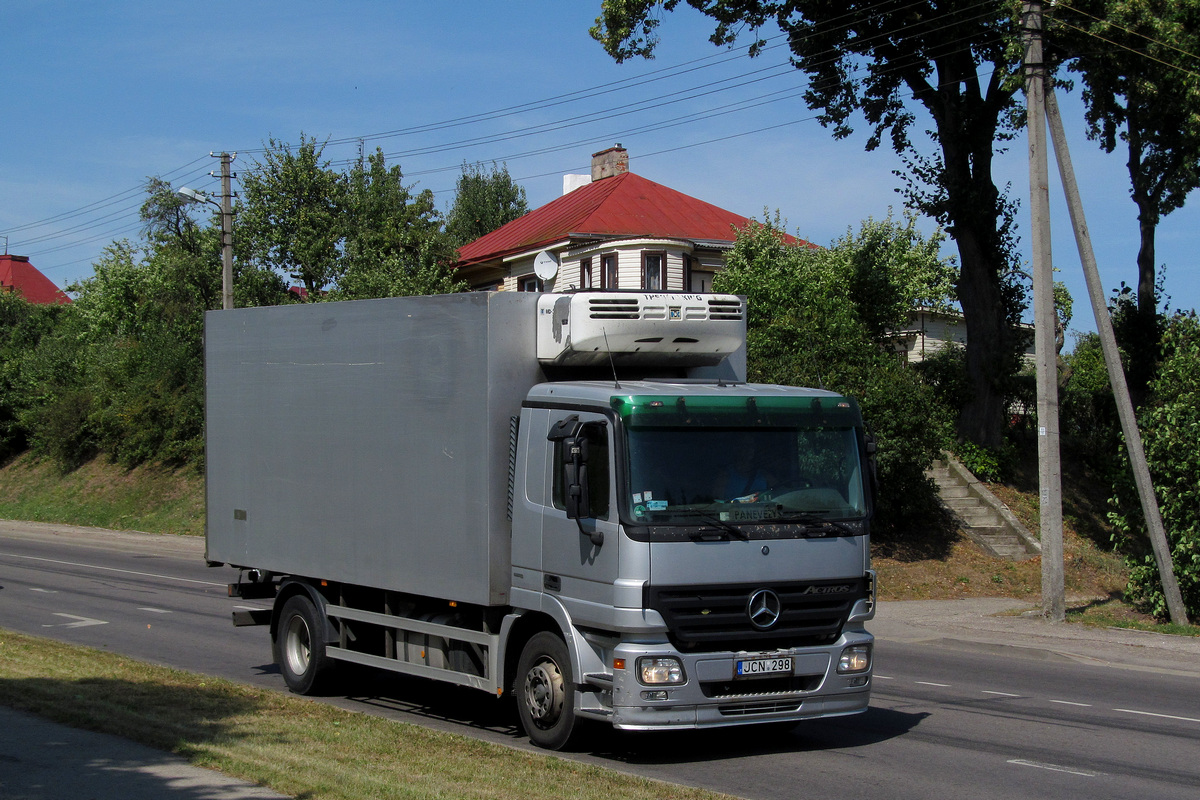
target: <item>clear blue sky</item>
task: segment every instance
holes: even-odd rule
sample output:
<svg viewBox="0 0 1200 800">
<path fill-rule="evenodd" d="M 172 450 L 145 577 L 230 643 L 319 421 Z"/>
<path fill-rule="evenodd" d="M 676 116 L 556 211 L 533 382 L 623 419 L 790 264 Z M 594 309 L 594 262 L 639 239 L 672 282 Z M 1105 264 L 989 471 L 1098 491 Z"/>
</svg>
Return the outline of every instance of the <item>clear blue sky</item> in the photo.
<svg viewBox="0 0 1200 800">
<path fill-rule="evenodd" d="M 119 237 L 137 238 L 144 180 L 153 174 L 192 188 L 215 190 L 213 151 L 237 151 L 235 170 L 251 165 L 268 137 L 295 143 L 301 132 L 330 142 L 324 154 L 338 166 L 356 155 L 361 137 L 368 152 L 380 147 L 418 189 L 431 188 L 445 211 L 463 162 L 505 162 L 536 208 L 560 195 L 563 173 L 587 172 L 591 153 L 619 142 L 629 150 L 633 172 L 749 217 L 780 210 L 792 231 L 825 245 L 868 217 L 882 218 L 902 203 L 892 171 L 901 165 L 890 151 L 863 152 L 864 133 L 836 142 L 802 103 L 803 75 L 788 66 L 785 47 L 774 47 L 755 60 L 709 45 L 710 22 L 685 6 L 666 17 L 657 59 L 616 65 L 588 35 L 600 0 L 527 0 L 523 2 L 225 2 L 190 3 L 135 0 L 101 3 L 6 0 L 0 18 L 4 32 L 4 122 L 0 134 L 0 229 L 12 254 L 26 255 L 59 286 L 87 277 L 104 246 Z M 1078 101 L 1063 97 L 1064 113 L 1105 288 L 1136 282 L 1137 226 L 1122 153 L 1106 156 L 1084 136 Z M 1197 251 L 1200 247 L 1200 198 L 1164 219 L 1158 233 L 1158 261 L 1167 265 L 1166 287 L 1174 309 L 1198 306 Z M 1075 329 L 1095 328 L 1060 191 L 1053 183 L 1055 262 L 1076 300 Z M 1022 249 L 1028 253 L 1028 173 L 1023 136 L 997 163 L 997 178 L 1020 200 Z"/>
</svg>

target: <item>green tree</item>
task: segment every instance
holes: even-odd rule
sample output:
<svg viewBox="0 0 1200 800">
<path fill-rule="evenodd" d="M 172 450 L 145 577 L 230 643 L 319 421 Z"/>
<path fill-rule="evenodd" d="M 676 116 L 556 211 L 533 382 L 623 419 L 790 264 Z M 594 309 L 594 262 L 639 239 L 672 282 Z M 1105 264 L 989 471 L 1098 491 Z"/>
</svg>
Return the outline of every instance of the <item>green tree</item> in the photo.
<svg viewBox="0 0 1200 800">
<path fill-rule="evenodd" d="M 1164 358 L 1150 388 L 1150 397 L 1138 413 L 1148 463 L 1170 545 L 1175 572 L 1189 617 L 1195 619 L 1200 613 L 1200 461 L 1196 455 L 1200 450 L 1200 323 L 1194 313 L 1176 315 L 1170 320 L 1163 337 Z M 1128 597 L 1162 619 L 1168 616 L 1156 562 L 1152 553 L 1132 478 L 1126 468 L 1115 492 L 1109 517 L 1114 527 L 1114 541 L 1122 548 L 1132 569 L 1128 589 Z"/>
<path fill-rule="evenodd" d="M 260 267 L 288 275 L 303 285 L 308 301 L 321 300 L 326 289 L 338 281 L 342 270 L 341 249 L 347 234 L 345 176 L 333 170 L 323 156 L 323 146 L 302 134 L 297 147 L 271 139 L 259 162 L 241 176 L 243 203 L 240 211 L 235 244 L 242 256 Z"/>
<path fill-rule="evenodd" d="M 29 444 L 27 424 L 24 420 L 35 403 L 41 389 L 32 361 L 32 357 L 43 337 L 52 333 L 56 321 L 65 309 L 58 305 L 36 305 L 28 302 L 19 293 L 0 290 L 0 463 L 23 451 Z"/>
<path fill-rule="evenodd" d="M 427 189 L 415 194 L 403 182 L 399 165 L 387 166 L 382 151 L 378 150 L 364 161 L 359 161 L 347 177 L 345 251 L 337 289 L 331 296 L 337 299 L 355 299 L 419 294 L 434 294 L 465 290 L 466 286 L 455 279 L 449 266 L 455 252 L 441 226 L 441 215 L 436 209 L 433 193 Z"/>
<path fill-rule="evenodd" d="M 786 34 L 795 65 L 811 79 L 805 100 L 839 139 L 852 133 L 851 118 L 860 113 L 872 129 L 866 148 L 875 149 L 886 137 L 909 166 L 903 190 L 909 204 L 937 220 L 957 242 L 961 268 L 956 288 L 967 330 L 966 362 L 972 392 L 959 417 L 959 435 L 984 446 L 998 447 L 1002 439 L 1007 383 L 1019 368 L 1024 339 L 1017 327 L 1024 302 L 1023 286 L 1018 282 L 1012 232 L 1014 208 L 993 181 L 992 163 L 998 144 L 1010 138 L 1021 121 L 1018 105 L 1020 56 L 1011 45 L 1017 32 L 1008 2 L 982 6 L 976 0 L 881 2 L 874 0 L 687 0 L 689 5 L 717 21 L 712 43 L 730 45 L 746 28 L 754 34 L 773 21 Z M 601 14 L 591 32 L 617 60 L 653 54 L 661 15 L 679 6 L 679 0 L 603 0 Z M 910 97 L 929 115 L 935 154 L 926 156 L 909 137 L 918 116 L 907 104 Z M 766 42 L 756 37 L 749 54 L 757 55 Z"/>
<path fill-rule="evenodd" d="M 886 331 L 916 304 L 947 302 L 938 287 L 945 287 L 953 270 L 914 229 L 891 222 L 866 221 L 857 234 L 848 234 L 828 249 L 801 248 L 786 244 L 777 226 L 754 224 L 740 234 L 729 256 L 727 268 L 714 278 L 714 290 L 746 295 L 749 302 L 747 351 L 750 380 L 791 385 L 821 386 L 857 397 L 878 438 L 881 491 L 878 524 L 882 529 L 897 532 L 935 507 L 935 488 L 923 473 L 949 440 L 949 414 L 937 403 L 932 389 L 923 384 L 918 373 L 899 364 Z"/>
<path fill-rule="evenodd" d="M 1081 76 L 1089 135 L 1108 154 L 1125 145 L 1132 198 L 1136 206 L 1140 241 L 1137 257 L 1136 312 L 1130 320 L 1133 330 L 1125 345 L 1134 350 L 1129 378 L 1134 395 L 1142 396 L 1153 373 L 1161 331 L 1155 238 L 1160 218 L 1183 206 L 1187 196 L 1200 185 L 1200 63 L 1200 3 L 1195 0 L 1079 0 L 1055 9 L 1050 34 L 1074 56 L 1070 67 Z"/>
<path fill-rule="evenodd" d="M 446 231 L 456 249 L 524 215 L 528 209 L 525 189 L 512 180 L 506 165 L 498 167 L 494 162 L 488 172 L 482 164 L 462 164 L 462 173 L 457 182 L 455 200 L 447 216 Z"/>
</svg>

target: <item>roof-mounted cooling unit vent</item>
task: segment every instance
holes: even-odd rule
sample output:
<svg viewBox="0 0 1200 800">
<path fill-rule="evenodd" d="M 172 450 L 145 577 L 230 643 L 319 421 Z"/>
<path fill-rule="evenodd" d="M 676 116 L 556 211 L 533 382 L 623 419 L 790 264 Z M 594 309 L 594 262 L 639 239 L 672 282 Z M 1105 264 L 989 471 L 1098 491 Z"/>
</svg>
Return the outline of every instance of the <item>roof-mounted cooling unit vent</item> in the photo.
<svg viewBox="0 0 1200 800">
<path fill-rule="evenodd" d="M 592 365 L 612 361 L 626 364 L 690 366 L 715 365 L 743 344 L 745 332 L 745 304 L 735 295 L 654 293 L 582 292 L 573 294 L 545 294 L 539 300 L 537 356 L 544 363 L 562 365 Z"/>
</svg>

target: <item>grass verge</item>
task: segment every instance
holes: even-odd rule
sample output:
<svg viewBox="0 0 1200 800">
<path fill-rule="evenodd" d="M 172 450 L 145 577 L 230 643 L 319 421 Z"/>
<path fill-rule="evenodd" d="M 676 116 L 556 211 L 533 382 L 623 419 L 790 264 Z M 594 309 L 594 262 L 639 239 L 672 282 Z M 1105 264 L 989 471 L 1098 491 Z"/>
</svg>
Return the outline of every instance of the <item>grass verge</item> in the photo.
<svg viewBox="0 0 1200 800">
<path fill-rule="evenodd" d="M 126 470 L 98 458 L 67 474 L 47 460 L 39 460 L 25 453 L 0 469 L 0 518 L 59 523 L 112 529 L 193 535 L 202 535 L 204 530 L 204 477 L 191 469 L 173 470 L 156 465 Z"/>
<path fill-rule="evenodd" d="M 342 709 L 277 692 L 147 664 L 118 655 L 0 630 L 0 703 L 70 725 L 119 736 L 186 757 L 192 764 L 217 770 L 291 796 L 353 800 L 372 798 L 497 798 L 502 800 L 660 798 L 684 800 L 715 800 L 729 795 L 658 782 L 549 756 L 519 750 Z"/>
</svg>

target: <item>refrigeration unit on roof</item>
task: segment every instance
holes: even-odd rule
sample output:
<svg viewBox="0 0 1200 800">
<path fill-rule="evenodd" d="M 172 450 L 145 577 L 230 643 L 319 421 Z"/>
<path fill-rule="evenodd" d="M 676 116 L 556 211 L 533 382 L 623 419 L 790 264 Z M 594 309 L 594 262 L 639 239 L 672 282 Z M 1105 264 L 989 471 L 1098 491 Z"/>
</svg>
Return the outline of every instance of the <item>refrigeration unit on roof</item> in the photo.
<svg viewBox="0 0 1200 800">
<path fill-rule="evenodd" d="M 586 366 L 609 362 L 644 365 L 705 366 L 717 364 L 743 344 L 745 333 L 745 303 L 735 295 L 709 294 L 615 292 L 579 292 L 567 294 L 548 293 L 538 299 L 537 358 L 544 364 Z"/>
</svg>

